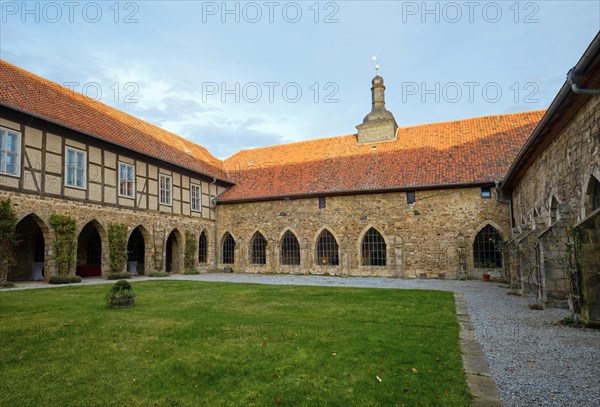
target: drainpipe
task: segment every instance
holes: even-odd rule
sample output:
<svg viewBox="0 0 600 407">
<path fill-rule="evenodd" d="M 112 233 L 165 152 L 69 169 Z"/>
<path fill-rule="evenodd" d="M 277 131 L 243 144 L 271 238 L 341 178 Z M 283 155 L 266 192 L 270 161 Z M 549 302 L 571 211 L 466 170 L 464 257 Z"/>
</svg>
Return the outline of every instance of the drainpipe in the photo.
<svg viewBox="0 0 600 407">
<path fill-rule="evenodd" d="M 578 80 L 578 75 L 574 72 L 574 68 L 571 68 L 568 73 L 567 76 L 567 81 L 570 86 L 571 84 L 571 88 L 572 90 L 575 94 L 590 95 L 600 95 L 600 89 L 583 89 L 578 87 L 576 83 L 577 78 Z"/>
</svg>

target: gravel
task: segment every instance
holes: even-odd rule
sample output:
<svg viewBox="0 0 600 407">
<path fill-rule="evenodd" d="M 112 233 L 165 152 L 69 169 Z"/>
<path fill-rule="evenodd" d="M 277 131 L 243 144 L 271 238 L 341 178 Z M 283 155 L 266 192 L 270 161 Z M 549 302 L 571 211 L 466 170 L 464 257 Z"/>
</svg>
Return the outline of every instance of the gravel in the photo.
<svg viewBox="0 0 600 407">
<path fill-rule="evenodd" d="M 407 280 L 383 278 L 354 278 L 288 275 L 269 275 L 216 273 L 196 275 L 173 275 L 168 279 L 294 285 L 323 285 L 332 286 L 445 290 L 462 293 L 469 311 L 475 337 L 481 344 L 504 406 L 557 406 L 600 407 L 600 330 L 578 328 L 556 325 L 557 321 L 569 315 L 568 310 L 558 309 L 531 310 L 528 306 L 535 298 L 507 295 L 508 290 L 497 283 L 471 280 L 467 281 L 443 280 Z M 24 283 L 13 289 L 49 287 L 42 283 Z M 103 283 L 113 283 L 105 280 L 84 279 L 84 284 Z M 144 277 L 136 277 L 136 281 L 149 279 Z"/>
</svg>

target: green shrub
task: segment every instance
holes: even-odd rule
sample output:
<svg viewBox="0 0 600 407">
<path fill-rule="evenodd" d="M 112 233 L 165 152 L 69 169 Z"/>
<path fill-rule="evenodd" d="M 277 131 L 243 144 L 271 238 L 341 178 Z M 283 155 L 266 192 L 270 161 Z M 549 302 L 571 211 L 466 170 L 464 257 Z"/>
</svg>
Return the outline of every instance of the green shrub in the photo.
<svg viewBox="0 0 600 407">
<path fill-rule="evenodd" d="M 131 285 L 128 281 L 124 280 L 119 280 L 112 286 L 109 292 L 109 297 L 108 302 L 110 306 L 114 307 L 133 306 L 135 300 L 136 294 Z"/>
<path fill-rule="evenodd" d="M 16 228 L 17 220 L 15 212 L 11 204 L 10 199 L 5 200 L 0 200 L 0 287 L 7 286 L 7 280 L 9 271 L 14 265 L 16 263 L 15 250 L 19 242 L 18 241 L 16 235 Z"/>
<path fill-rule="evenodd" d="M 126 279 L 131 278 L 131 274 L 127 272 L 121 272 L 119 273 L 109 273 L 107 277 L 108 280 L 115 280 Z"/>
<path fill-rule="evenodd" d="M 132 286 L 128 281 L 124 280 L 118 280 L 111 288 L 111 293 L 112 293 L 125 290 L 131 290 Z"/>
<path fill-rule="evenodd" d="M 71 268 L 74 263 L 76 251 L 76 241 L 75 237 L 76 231 L 76 224 L 74 219 L 65 215 L 52 214 L 49 219 L 50 224 L 55 231 L 55 235 L 54 248 L 57 272 L 58 276 L 67 276 Z"/>
<path fill-rule="evenodd" d="M 183 273 L 185 275 L 197 275 L 201 273 L 197 270 L 189 268 L 186 268 Z"/>
<path fill-rule="evenodd" d="M 166 277 L 170 276 L 170 274 L 166 272 L 158 271 L 160 272 L 153 272 L 149 274 L 149 277 Z"/>
<path fill-rule="evenodd" d="M 109 273 L 114 274 L 122 273 L 125 268 L 128 256 L 127 247 L 127 229 L 126 225 L 119 223 L 110 223 L 108 229 L 109 253 Z"/>
<path fill-rule="evenodd" d="M 195 254 L 197 242 L 196 244 L 196 235 L 186 230 L 185 235 L 185 239 L 184 262 L 184 269 L 193 269 L 194 265 Z"/>
<path fill-rule="evenodd" d="M 51 284 L 63 284 L 78 283 L 82 281 L 81 277 L 79 276 L 72 276 L 66 275 L 68 276 L 60 275 L 54 275 L 50 277 L 49 282 Z"/>
</svg>

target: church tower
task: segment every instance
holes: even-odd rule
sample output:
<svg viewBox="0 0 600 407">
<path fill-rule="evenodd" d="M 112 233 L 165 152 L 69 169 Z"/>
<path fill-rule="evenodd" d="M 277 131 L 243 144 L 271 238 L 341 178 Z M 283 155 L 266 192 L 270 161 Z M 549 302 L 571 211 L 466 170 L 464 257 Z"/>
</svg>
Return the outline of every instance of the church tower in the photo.
<svg viewBox="0 0 600 407">
<path fill-rule="evenodd" d="M 372 81 L 372 111 L 364 118 L 363 123 L 356 126 L 358 133 L 358 144 L 395 140 L 398 126 L 392 113 L 385 109 L 385 88 L 383 78 L 377 74 Z"/>
</svg>

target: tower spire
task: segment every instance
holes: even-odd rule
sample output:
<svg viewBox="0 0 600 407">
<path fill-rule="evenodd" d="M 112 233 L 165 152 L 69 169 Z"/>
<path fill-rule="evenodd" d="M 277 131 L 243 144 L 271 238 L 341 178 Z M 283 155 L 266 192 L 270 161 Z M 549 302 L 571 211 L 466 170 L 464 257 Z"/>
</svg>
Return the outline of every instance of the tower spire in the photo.
<svg viewBox="0 0 600 407">
<path fill-rule="evenodd" d="M 398 126 L 392 113 L 385 108 L 385 91 L 384 80 L 379 74 L 379 65 L 375 64 L 376 74 L 372 81 L 371 94 L 372 92 L 372 108 L 370 113 L 365 116 L 363 123 L 357 126 L 359 143 L 367 143 L 392 140 L 396 138 L 396 133 Z M 371 59 L 376 62 L 378 58 L 375 54 Z"/>
</svg>

